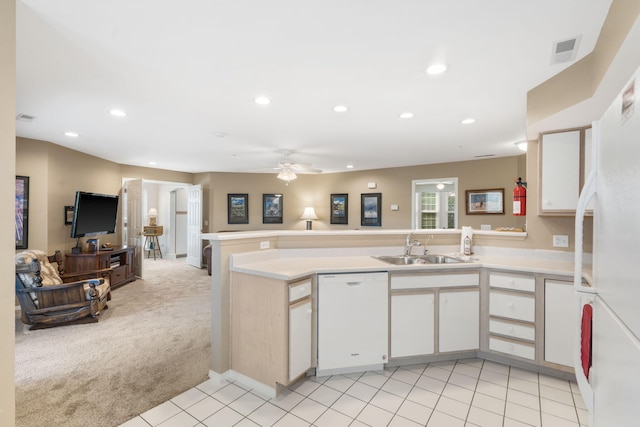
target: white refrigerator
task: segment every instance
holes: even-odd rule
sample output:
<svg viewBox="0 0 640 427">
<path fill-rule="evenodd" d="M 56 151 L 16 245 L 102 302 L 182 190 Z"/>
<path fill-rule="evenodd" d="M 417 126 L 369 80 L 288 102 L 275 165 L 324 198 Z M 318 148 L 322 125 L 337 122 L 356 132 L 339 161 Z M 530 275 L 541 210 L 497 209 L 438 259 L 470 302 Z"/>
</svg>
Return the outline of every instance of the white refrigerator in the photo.
<svg viewBox="0 0 640 427">
<path fill-rule="evenodd" d="M 640 107 L 639 102 L 640 68 L 634 74 L 599 121 L 593 123 L 593 146 L 591 174 L 587 179 L 578 203 L 576 218 L 575 286 L 579 306 L 578 343 L 576 350 L 576 375 L 580 389 L 590 414 L 590 427 L 623 427 L 640 425 Z M 592 284 L 586 287 L 582 282 L 582 228 L 584 213 L 589 202 L 593 205 L 594 223 Z"/>
</svg>

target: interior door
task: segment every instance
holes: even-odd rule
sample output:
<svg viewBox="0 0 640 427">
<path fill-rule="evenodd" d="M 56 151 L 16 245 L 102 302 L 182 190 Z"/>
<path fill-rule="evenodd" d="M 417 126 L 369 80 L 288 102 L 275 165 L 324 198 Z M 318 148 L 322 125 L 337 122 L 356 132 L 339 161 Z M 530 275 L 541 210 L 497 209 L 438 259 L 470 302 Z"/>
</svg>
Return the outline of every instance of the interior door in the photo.
<svg viewBox="0 0 640 427">
<path fill-rule="evenodd" d="M 201 239 L 202 231 L 202 189 L 201 184 L 187 187 L 188 196 L 187 213 L 187 263 L 198 268 L 202 268 L 202 243 Z"/>
<path fill-rule="evenodd" d="M 136 246 L 134 261 L 134 271 L 136 276 L 142 278 L 143 276 L 143 257 L 144 253 L 143 229 L 143 211 L 142 206 L 143 180 L 137 179 L 125 181 L 123 185 L 123 193 L 126 198 L 126 217 L 123 222 L 123 226 L 127 229 L 123 231 L 123 236 L 126 236 L 126 244 L 130 246 Z"/>
</svg>

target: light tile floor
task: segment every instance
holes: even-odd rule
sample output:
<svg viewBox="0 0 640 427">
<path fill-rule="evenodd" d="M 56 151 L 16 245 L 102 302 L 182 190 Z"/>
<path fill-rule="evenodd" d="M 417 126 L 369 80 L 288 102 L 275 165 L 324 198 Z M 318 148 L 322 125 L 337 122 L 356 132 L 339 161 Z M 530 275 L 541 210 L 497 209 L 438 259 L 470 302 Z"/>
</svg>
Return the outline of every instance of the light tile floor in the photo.
<svg viewBox="0 0 640 427">
<path fill-rule="evenodd" d="M 479 359 L 466 359 L 455 361 L 439 362 L 327 377 L 308 377 L 289 387 L 286 392 L 274 399 L 269 399 L 231 382 L 216 383 L 207 381 L 121 425 L 121 427 L 193 427 L 257 426 L 294 427 L 388 426 L 392 427 L 417 426 L 440 427 L 515 427 L 526 426 L 549 427 L 579 427 L 588 425 L 588 413 L 575 383 L 545 375 Z"/>
</svg>

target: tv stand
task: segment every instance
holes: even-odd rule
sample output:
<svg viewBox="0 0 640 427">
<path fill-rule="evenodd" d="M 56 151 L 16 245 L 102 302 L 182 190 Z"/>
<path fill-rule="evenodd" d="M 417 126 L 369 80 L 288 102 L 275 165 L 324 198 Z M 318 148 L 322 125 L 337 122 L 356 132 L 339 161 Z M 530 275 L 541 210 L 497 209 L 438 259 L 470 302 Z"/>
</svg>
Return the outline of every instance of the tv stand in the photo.
<svg viewBox="0 0 640 427">
<path fill-rule="evenodd" d="M 107 268 L 112 268 L 113 270 L 111 277 L 111 288 L 113 289 L 136 280 L 134 269 L 135 246 L 115 246 L 108 250 L 99 250 L 91 252 L 69 253 L 65 253 L 65 270 L 69 273 L 77 273 L 85 271 L 96 270 Z"/>
</svg>

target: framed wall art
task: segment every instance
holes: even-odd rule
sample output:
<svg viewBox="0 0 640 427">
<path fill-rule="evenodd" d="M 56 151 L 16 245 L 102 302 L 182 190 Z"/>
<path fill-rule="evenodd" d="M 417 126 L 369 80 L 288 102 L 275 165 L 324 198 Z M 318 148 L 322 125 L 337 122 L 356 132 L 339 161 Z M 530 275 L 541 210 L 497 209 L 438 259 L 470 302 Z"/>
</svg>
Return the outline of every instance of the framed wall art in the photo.
<svg viewBox="0 0 640 427">
<path fill-rule="evenodd" d="M 348 194 L 330 194 L 330 213 L 331 211 L 330 220 L 330 224 L 348 224 Z"/>
<path fill-rule="evenodd" d="M 248 194 L 228 194 L 228 224 L 249 224 L 248 199 Z"/>
<path fill-rule="evenodd" d="M 15 249 L 28 249 L 28 219 L 29 197 L 29 177 L 23 176 L 16 176 L 15 189 L 15 194 L 16 198 L 15 203 Z"/>
<path fill-rule="evenodd" d="M 263 224 L 283 224 L 283 196 L 280 194 L 263 194 Z"/>
<path fill-rule="evenodd" d="M 479 214 L 504 214 L 504 188 L 499 189 L 477 190 L 466 190 L 466 214 L 470 215 Z"/>
<path fill-rule="evenodd" d="M 363 193 L 361 196 L 361 226 L 381 226 L 381 193 Z"/>
</svg>

